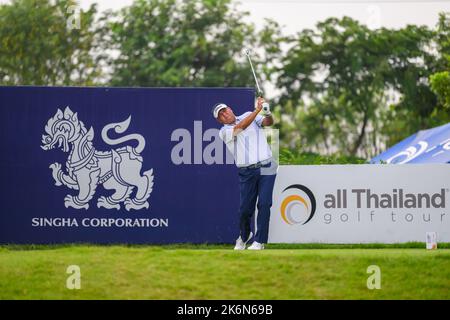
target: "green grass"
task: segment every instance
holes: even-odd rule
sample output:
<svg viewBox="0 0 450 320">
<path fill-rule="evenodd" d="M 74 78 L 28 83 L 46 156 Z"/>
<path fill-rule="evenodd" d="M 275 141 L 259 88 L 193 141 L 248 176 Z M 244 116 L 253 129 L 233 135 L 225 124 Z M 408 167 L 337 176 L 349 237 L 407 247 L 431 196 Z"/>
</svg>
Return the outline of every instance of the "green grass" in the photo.
<svg viewBox="0 0 450 320">
<path fill-rule="evenodd" d="M 40 246 L 0 246 L 0 299 L 450 299 L 450 249 L 426 251 L 421 243 L 420 249 L 387 247 L 377 250 L 374 245 L 352 245 L 317 245 L 269 245 L 267 250 L 259 252 L 235 252 L 230 245 L 112 246 L 74 245 Z M 67 290 L 66 285 L 66 268 L 70 265 L 78 265 L 81 269 L 81 290 Z M 378 265 L 381 269 L 381 290 L 367 290 L 366 282 L 369 275 L 366 271 L 369 265 Z"/>
</svg>

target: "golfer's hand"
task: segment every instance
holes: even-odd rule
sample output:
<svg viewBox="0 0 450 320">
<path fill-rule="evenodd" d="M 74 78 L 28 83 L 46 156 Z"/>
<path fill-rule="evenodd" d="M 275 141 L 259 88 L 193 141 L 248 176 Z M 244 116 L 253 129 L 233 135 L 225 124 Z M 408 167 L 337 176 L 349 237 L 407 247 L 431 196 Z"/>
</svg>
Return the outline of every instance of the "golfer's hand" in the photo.
<svg viewBox="0 0 450 320">
<path fill-rule="evenodd" d="M 263 104 L 265 100 L 261 97 L 258 97 L 257 101 L 256 102 L 255 110 L 259 113 L 262 109 L 262 104 Z"/>
</svg>

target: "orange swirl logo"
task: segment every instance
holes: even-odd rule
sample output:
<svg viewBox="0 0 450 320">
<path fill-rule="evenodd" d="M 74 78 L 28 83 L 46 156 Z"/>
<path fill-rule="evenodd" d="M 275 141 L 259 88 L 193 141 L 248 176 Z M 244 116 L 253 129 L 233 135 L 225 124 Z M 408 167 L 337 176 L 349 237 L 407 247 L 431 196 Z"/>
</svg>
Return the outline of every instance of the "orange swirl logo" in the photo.
<svg viewBox="0 0 450 320">
<path fill-rule="evenodd" d="M 281 204 L 280 210 L 282 219 L 289 225 L 298 224 L 305 224 L 311 220 L 314 215 L 316 208 L 316 201 L 314 196 L 310 189 L 302 185 L 296 184 L 289 186 L 282 191 L 284 192 L 290 189 L 296 189 L 302 191 L 309 199 L 310 206 L 307 200 L 306 202 L 305 198 L 297 194 L 290 195 L 284 198 Z M 294 219 L 292 212 L 292 207 L 297 204 L 303 205 L 308 213 L 308 216 L 305 222 Z"/>
</svg>

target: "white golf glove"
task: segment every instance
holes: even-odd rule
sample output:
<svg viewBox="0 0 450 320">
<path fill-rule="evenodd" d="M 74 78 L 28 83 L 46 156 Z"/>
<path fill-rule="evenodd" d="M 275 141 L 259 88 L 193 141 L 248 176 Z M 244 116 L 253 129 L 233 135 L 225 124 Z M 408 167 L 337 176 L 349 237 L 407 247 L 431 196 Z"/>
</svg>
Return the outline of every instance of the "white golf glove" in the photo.
<svg viewBox="0 0 450 320">
<path fill-rule="evenodd" d="M 270 116 L 271 114 L 270 107 L 269 103 L 265 102 L 262 105 L 262 112 L 264 116 Z"/>
</svg>

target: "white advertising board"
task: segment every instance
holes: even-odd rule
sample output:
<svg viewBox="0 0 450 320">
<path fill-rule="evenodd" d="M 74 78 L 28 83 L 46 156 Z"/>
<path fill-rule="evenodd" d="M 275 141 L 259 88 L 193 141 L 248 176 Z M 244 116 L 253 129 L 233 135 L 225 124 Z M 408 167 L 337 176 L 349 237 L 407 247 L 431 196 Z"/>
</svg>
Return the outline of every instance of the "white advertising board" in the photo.
<svg viewBox="0 0 450 320">
<path fill-rule="evenodd" d="M 274 189 L 269 232 L 269 243 L 396 243 L 414 241 L 426 242 L 426 232 L 437 232 L 437 242 L 450 242 L 450 165 L 445 164 L 403 165 L 366 165 L 325 165 L 309 166 L 288 165 L 279 167 Z"/>
</svg>

